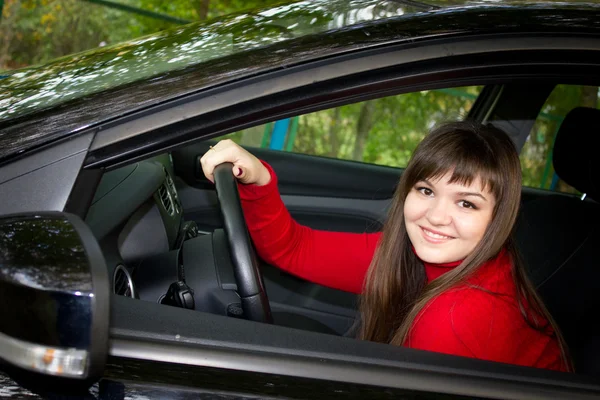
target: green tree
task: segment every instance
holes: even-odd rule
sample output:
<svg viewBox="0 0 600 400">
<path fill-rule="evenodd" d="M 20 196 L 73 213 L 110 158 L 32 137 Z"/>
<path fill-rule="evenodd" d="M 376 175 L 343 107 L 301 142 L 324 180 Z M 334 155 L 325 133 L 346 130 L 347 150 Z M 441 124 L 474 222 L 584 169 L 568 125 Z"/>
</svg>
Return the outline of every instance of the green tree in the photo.
<svg viewBox="0 0 600 400">
<path fill-rule="evenodd" d="M 465 87 L 448 90 L 437 90 L 409 93 L 356 103 L 299 116 L 298 131 L 292 144 L 292 151 L 300 153 L 400 167 L 406 166 L 411 155 L 418 144 L 429 130 L 438 123 L 464 118 L 482 87 Z M 272 127 L 268 125 L 249 129 L 228 136 L 246 146 L 267 146 Z"/>
<path fill-rule="evenodd" d="M 481 87 L 468 87 L 455 90 L 452 94 L 442 91 L 425 91 L 391 96 L 308 114 L 301 116 L 297 136 L 294 144 L 293 151 L 309 154 L 326 156 L 385 165 L 402 167 L 406 165 L 411 154 L 427 132 L 437 123 L 464 118 Z"/>
<path fill-rule="evenodd" d="M 19 68 L 31 65 L 44 63 L 55 58 L 102 46 L 115 44 L 160 31 L 177 27 L 176 23 L 124 11 L 80 0 L 5 0 L 2 20 L 0 24 L 0 70 Z M 193 21 L 213 18 L 242 10 L 268 6 L 278 2 L 271 0 L 171 0 L 111 0 L 141 9 Z"/>
</svg>

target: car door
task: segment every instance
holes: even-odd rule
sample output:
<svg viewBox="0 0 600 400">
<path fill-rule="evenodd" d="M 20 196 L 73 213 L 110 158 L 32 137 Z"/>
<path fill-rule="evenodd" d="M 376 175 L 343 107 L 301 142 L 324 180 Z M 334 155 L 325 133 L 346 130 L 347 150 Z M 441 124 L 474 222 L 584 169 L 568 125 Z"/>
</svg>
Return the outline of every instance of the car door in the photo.
<svg viewBox="0 0 600 400">
<path fill-rule="evenodd" d="M 593 398 L 598 386 L 583 378 L 574 375 L 415 350 L 307 331 L 196 312 L 192 310 L 168 307 L 118 296 L 113 299 L 111 327 L 111 352 L 100 390 L 122 396 L 135 394 L 168 398 L 187 398 L 192 394 L 201 398 L 257 398 L 372 399 L 557 398 Z"/>
</svg>

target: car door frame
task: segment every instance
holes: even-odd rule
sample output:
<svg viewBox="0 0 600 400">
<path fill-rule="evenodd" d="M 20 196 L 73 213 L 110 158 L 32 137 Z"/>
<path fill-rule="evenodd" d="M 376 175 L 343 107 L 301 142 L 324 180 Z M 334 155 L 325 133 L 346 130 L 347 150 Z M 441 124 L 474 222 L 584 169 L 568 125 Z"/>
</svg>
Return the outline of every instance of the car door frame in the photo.
<svg viewBox="0 0 600 400">
<path fill-rule="evenodd" d="M 495 37 L 455 39 L 449 43 L 440 38 L 418 46 L 401 45 L 355 52 L 221 86 L 177 101 L 177 106 L 196 111 L 187 114 L 163 104 L 153 113 L 151 109 L 122 121 L 112 121 L 97 132 L 85 162 L 85 170 L 112 169 L 199 140 L 205 140 L 247 127 L 297 114 L 387 95 L 452 85 L 505 82 L 509 80 L 550 80 L 559 77 L 597 83 L 598 63 L 588 61 L 600 53 L 600 40 L 589 37 L 557 36 L 550 41 L 547 35 L 531 35 L 516 39 L 513 34 Z M 397 389 L 453 395 L 505 398 L 554 398 L 589 398 L 600 393 L 600 385 L 585 377 L 435 354 L 274 326 L 269 326 L 217 316 L 183 314 L 190 310 L 155 308 L 148 312 L 164 312 L 162 326 L 149 326 L 145 321 L 137 326 L 131 320 L 146 304 L 123 303 L 122 299 L 115 299 L 115 318 L 111 324 L 111 353 L 114 360 L 135 359 L 175 366 L 214 368 L 223 373 L 230 370 L 265 374 L 272 377 L 283 376 L 293 379 L 307 379 L 310 384 L 327 381 L 337 388 L 353 385 L 375 387 L 380 394 Z M 183 335 L 160 331 L 168 320 L 182 332 L 187 325 L 198 328 Z M 76 184 L 68 202 L 74 205 L 82 189 Z M 174 354 L 184 357 L 182 362 Z M 119 311 L 128 317 L 119 317 Z"/>
<path fill-rule="evenodd" d="M 382 397 L 387 398 L 397 396 L 435 398 L 445 395 L 449 397 L 483 397 L 509 399 L 533 398 L 559 398 L 588 399 L 598 395 L 600 385 L 582 376 L 453 356 L 328 335 L 170 307 L 123 297 L 114 296 L 111 308 L 110 354 L 105 378 L 109 380 L 127 380 L 141 384 L 152 382 L 184 388 L 217 389 L 247 394 L 256 393 L 295 397 L 296 390 L 312 398 L 322 398 L 342 393 L 348 398 Z M 206 373 L 219 382 L 230 381 L 227 386 L 214 385 L 206 381 Z M 178 326 L 175 336 L 173 326 Z M 191 379 L 197 375 L 199 380 Z"/>
</svg>

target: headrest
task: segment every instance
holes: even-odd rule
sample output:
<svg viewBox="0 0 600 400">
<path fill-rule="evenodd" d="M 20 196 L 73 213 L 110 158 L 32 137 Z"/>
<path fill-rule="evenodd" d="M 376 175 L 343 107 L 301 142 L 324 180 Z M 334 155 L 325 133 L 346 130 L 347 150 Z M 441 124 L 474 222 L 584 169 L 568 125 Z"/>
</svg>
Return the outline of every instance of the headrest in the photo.
<svg viewBox="0 0 600 400">
<path fill-rule="evenodd" d="M 600 200 L 600 160 L 595 158 L 599 155 L 596 145 L 600 131 L 600 110 L 589 108 L 578 107 L 572 110 L 567 114 L 560 127 L 556 137 L 553 152 L 553 165 L 557 175 L 564 181 L 579 191 L 596 200 Z"/>
</svg>

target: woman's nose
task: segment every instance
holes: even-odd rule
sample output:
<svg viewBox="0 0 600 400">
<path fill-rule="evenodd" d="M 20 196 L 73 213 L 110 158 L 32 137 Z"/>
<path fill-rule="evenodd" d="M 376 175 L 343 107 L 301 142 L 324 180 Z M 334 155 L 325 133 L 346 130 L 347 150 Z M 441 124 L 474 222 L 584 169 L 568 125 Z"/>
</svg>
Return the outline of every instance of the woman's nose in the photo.
<svg viewBox="0 0 600 400">
<path fill-rule="evenodd" d="M 449 205 L 443 201 L 438 200 L 431 203 L 426 216 L 429 222 L 433 225 L 449 225 L 452 219 L 449 210 Z"/>
</svg>

